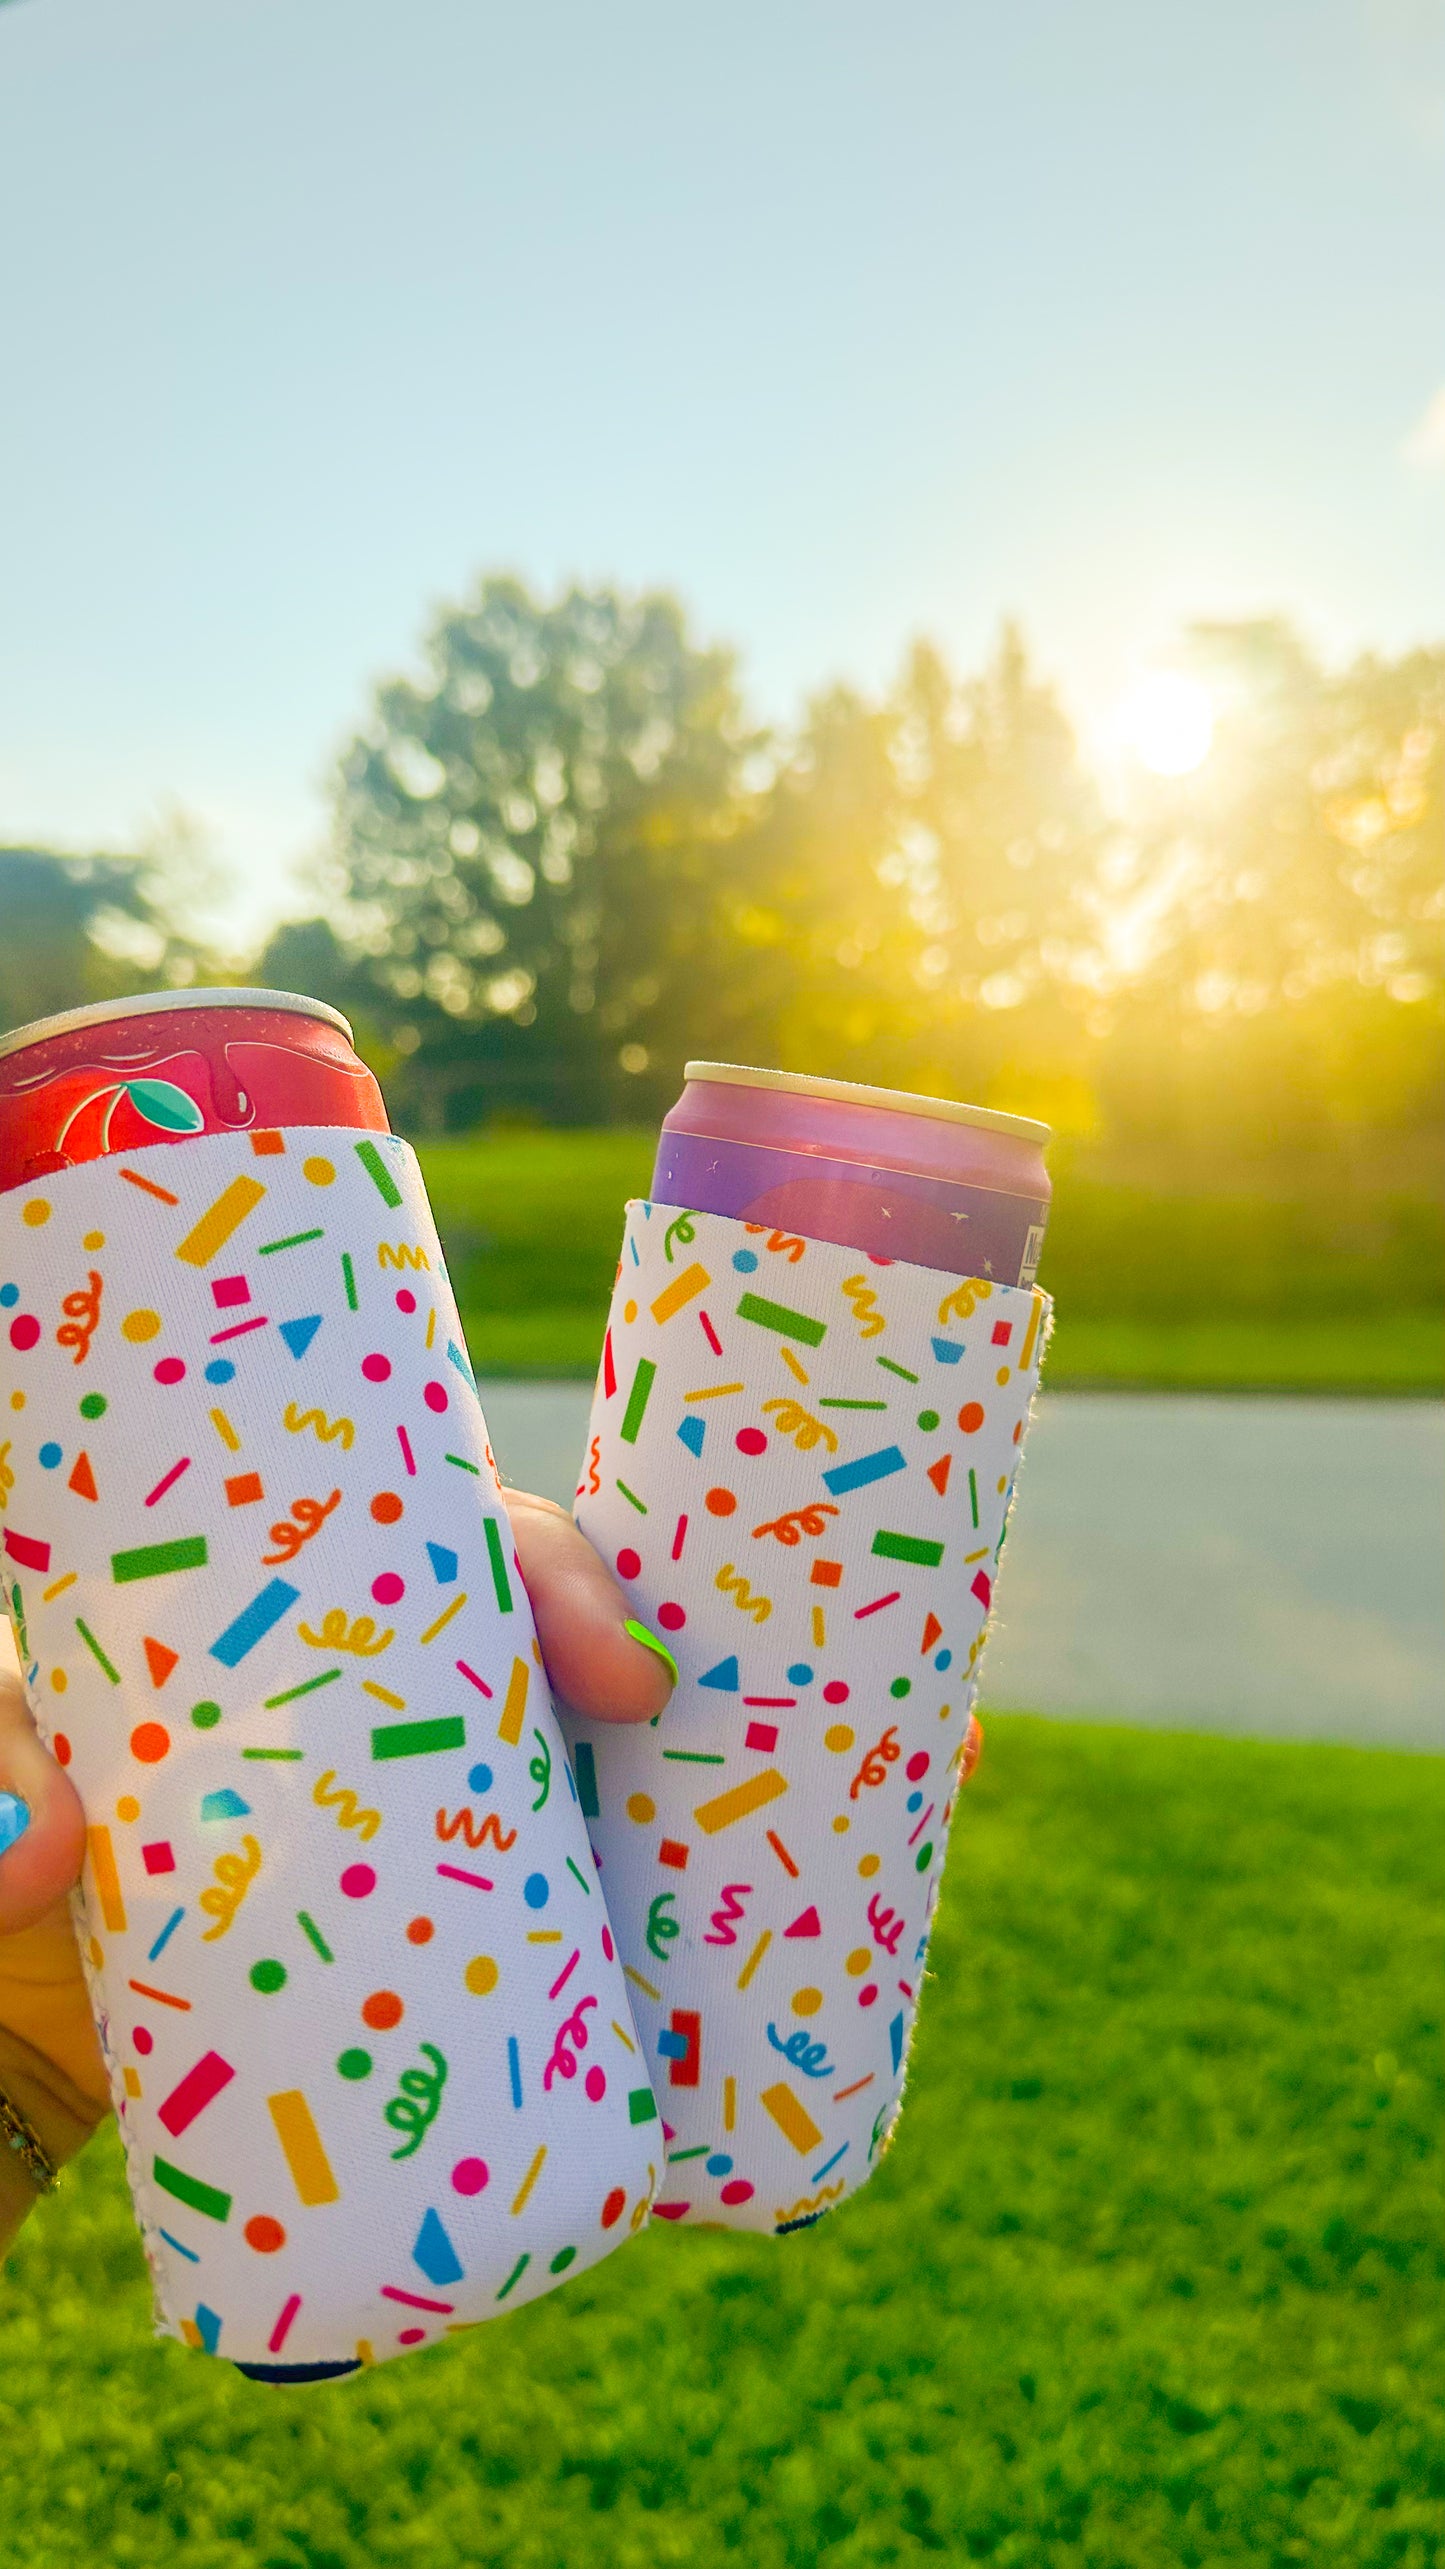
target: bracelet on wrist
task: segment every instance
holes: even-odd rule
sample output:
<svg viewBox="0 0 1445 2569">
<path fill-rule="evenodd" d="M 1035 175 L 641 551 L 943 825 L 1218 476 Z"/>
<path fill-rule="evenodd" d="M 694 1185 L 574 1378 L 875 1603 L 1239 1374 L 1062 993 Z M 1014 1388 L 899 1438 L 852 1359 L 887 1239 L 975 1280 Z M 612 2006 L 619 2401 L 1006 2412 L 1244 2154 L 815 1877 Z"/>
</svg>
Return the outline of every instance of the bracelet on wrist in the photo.
<svg viewBox="0 0 1445 2569">
<path fill-rule="evenodd" d="M 48 2194 L 58 2186 L 59 2173 L 54 2161 L 27 2118 L 0 2088 L 0 2144 L 16 2156 L 39 2193 Z"/>
</svg>

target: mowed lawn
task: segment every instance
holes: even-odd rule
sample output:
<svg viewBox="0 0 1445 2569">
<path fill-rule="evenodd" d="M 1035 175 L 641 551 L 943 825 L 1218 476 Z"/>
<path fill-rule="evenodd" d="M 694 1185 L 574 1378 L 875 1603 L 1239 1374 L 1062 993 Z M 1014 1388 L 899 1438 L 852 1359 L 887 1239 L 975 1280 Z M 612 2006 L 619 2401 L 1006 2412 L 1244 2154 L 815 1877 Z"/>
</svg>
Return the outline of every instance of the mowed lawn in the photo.
<svg viewBox="0 0 1445 2569">
<path fill-rule="evenodd" d="M 1355 1195 L 1316 1178 L 1296 1196 L 1204 1196 L 1102 1183 L 1062 1172 L 1040 1278 L 1058 1300 L 1048 1371 L 1049 1385 L 1402 1393 L 1445 1390 L 1445 1213 L 1424 1188 L 1398 1195 Z M 422 1144 L 420 1152 L 477 1371 L 484 1376 L 592 1376 L 597 1363 L 627 1197 L 648 1191 L 656 1136 L 625 1129 L 487 1133 Z"/>
<path fill-rule="evenodd" d="M 570 2289 L 441 2349 L 331 2388 L 282 2394 L 147 2336 L 147 2302 L 114 2147 L 99 2149 L 25 2234 L 0 2284 L 0 2559 L 7 2569 L 185 2563 L 185 2569 L 646 2569 L 738 2559 L 752 2569 L 844 2569 L 940 2556 L 1016 2569 L 1337 2562 L 1354 2569 L 1420 2569 L 1445 2557 L 1445 2230 L 1442 2226 L 1440 1884 L 1445 1762 L 1075 1727 L 1015 1717 L 993 1721 L 981 1770 L 963 1798 L 905 2116 L 883 2169 L 852 2206 L 783 2242 L 656 2229 Z"/>
</svg>

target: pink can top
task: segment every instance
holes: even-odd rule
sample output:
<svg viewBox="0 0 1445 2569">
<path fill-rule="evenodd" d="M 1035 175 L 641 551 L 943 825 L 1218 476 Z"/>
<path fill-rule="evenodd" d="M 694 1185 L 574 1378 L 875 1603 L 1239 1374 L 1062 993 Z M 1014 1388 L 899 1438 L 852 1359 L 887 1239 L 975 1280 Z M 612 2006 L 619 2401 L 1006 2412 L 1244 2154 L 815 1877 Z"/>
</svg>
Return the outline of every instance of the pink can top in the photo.
<svg viewBox="0 0 1445 2569">
<path fill-rule="evenodd" d="M 689 1062 L 686 1090 L 663 1124 L 652 1189 L 655 1200 L 727 1214 L 855 1247 L 865 1254 L 1029 1284 L 1037 1268 L 1051 1192 L 1043 1155 L 1050 1129 L 1029 1119 L 971 1105 L 835 1080 L 722 1063 Z"/>
</svg>

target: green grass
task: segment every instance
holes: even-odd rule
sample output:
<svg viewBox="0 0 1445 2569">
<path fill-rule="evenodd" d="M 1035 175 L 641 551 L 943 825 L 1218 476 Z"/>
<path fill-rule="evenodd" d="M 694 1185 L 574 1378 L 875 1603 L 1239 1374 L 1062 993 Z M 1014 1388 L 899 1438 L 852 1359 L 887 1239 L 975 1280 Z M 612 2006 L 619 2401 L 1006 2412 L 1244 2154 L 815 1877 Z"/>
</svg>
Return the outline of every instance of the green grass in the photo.
<svg viewBox="0 0 1445 2569">
<path fill-rule="evenodd" d="M 1051 1385 L 1413 1393 L 1445 1391 L 1445 1315 L 1438 1307 L 1445 1252 L 1439 1209 L 1425 1193 L 1367 1196 L 1317 1177 L 1297 1201 L 1262 1192 L 1200 1195 L 1109 1185 L 1063 1172 L 1042 1273 L 1060 1310 L 1047 1376 Z M 590 1377 L 595 1370 L 627 1196 L 647 1191 L 655 1139 L 648 1133 L 623 1130 L 484 1134 L 422 1145 L 421 1152 L 476 1366 L 483 1375 Z"/>
<path fill-rule="evenodd" d="M 1018 1717 L 994 1720 L 982 1769 L 964 1798 L 904 2119 L 883 2169 L 854 2205 L 786 2242 L 656 2230 L 568 2290 L 453 2345 L 334 2388 L 283 2395 L 147 2336 L 145 2297 L 113 2147 L 99 2151 L 24 2233 L 0 2284 L 0 2561 L 9 2569 L 182 2562 L 192 2569 L 693 2569 L 856 2569 L 935 2556 L 1011 2569 L 1228 2569 L 1305 2562 L 1359 2569 L 1426 2569 L 1445 2558 L 1445 2263 L 1441 2200 L 1439 1880 L 1445 1761 L 1058 1726 Z"/>
<path fill-rule="evenodd" d="M 1172 1323 L 1139 1319 L 1112 1321 L 1076 1315 L 1061 1301 L 1049 1353 L 1046 1379 L 1051 1388 L 1150 1388 L 1173 1391 L 1235 1390 L 1414 1395 L 1445 1391 L 1445 1316 L 1427 1311 L 1347 1317 L 1254 1317 L 1234 1315 Z"/>
</svg>

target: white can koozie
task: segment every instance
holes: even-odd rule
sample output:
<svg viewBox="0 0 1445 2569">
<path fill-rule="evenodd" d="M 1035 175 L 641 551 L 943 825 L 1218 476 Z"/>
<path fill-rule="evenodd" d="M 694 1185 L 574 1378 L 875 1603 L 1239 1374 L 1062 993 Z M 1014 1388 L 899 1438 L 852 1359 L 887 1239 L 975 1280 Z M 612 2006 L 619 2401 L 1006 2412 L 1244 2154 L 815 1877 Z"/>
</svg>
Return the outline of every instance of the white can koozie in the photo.
<svg viewBox="0 0 1445 2569">
<path fill-rule="evenodd" d="M 414 1155 L 394 1137 L 323 1127 L 198 1138 L 68 1168 L 0 1199 L 0 1347 L 5 1375 L 0 1485 L 6 1589 L 38 1726 L 81 1790 L 89 1832 L 77 1923 L 164 2331 L 264 2373 L 299 2378 L 378 2361 L 514 2307 L 606 2254 L 641 2224 L 662 2165 L 655 2106 L 540 1656 L 455 1309 Z"/>
<path fill-rule="evenodd" d="M 635 1201 L 629 1214 L 575 1513 L 679 1664 L 681 1682 L 658 1726 L 628 1733 L 568 1719 L 574 1767 L 664 2121 L 668 2176 L 654 2210 L 671 2218 L 783 2231 L 817 2218 L 866 2178 L 897 2111 L 953 1801 L 977 1754 L 976 1667 L 1052 1306 L 1042 1294 L 893 1262 L 721 1216 Z"/>
</svg>

